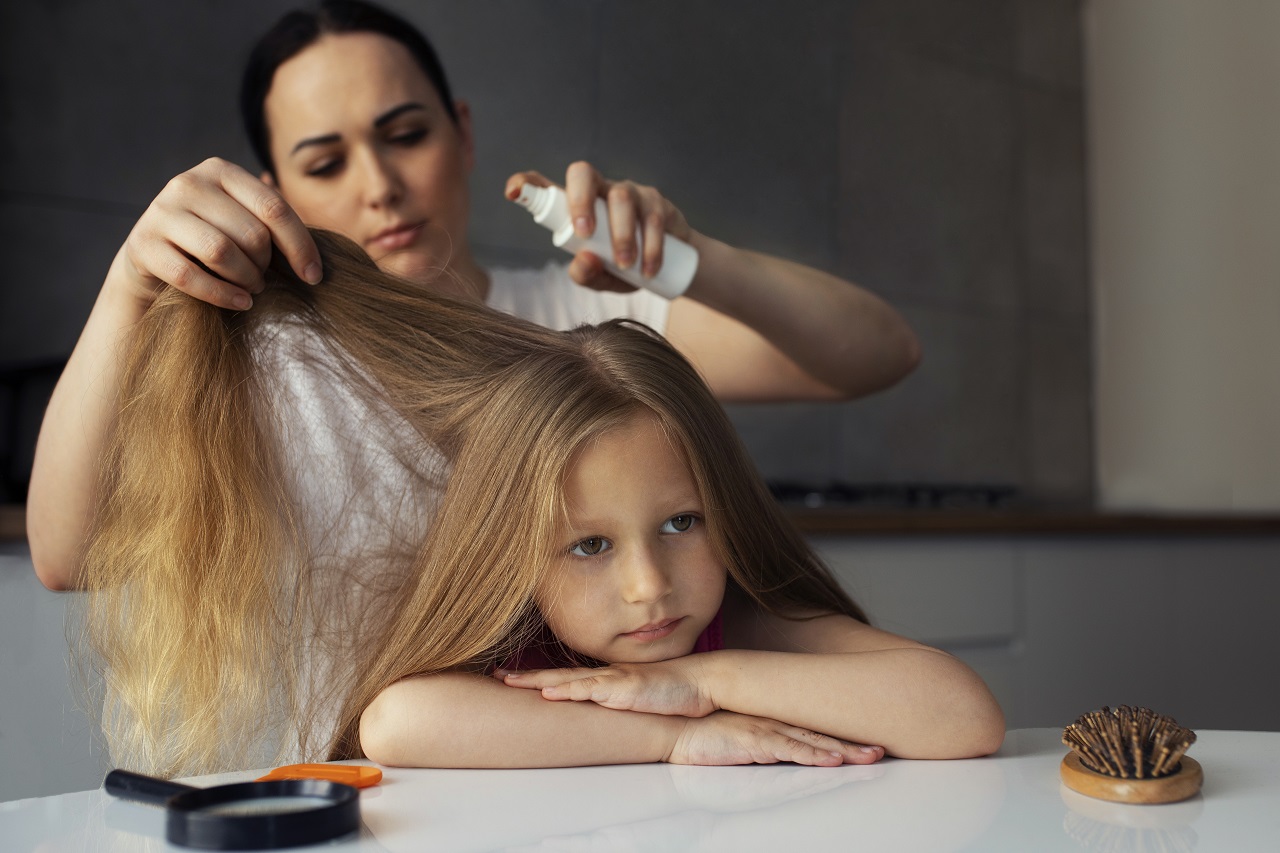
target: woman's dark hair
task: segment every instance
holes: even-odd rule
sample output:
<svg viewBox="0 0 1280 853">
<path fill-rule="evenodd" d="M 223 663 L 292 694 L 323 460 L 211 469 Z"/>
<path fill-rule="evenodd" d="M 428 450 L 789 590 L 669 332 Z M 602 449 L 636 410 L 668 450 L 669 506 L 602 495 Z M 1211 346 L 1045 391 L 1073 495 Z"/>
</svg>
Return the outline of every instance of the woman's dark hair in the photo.
<svg viewBox="0 0 1280 853">
<path fill-rule="evenodd" d="M 295 10 L 286 14 L 258 40 L 248 59 L 240 88 L 240 109 L 243 123 L 251 145 L 262 167 L 274 175 L 275 167 L 270 151 L 270 138 L 265 116 L 265 100 L 278 67 L 318 40 L 322 35 L 367 32 L 384 36 L 401 44 L 408 50 L 439 94 L 451 118 L 456 122 L 457 114 L 446 75 L 434 49 L 422 33 L 402 18 L 376 5 L 360 0 L 324 0 L 315 11 Z"/>
</svg>

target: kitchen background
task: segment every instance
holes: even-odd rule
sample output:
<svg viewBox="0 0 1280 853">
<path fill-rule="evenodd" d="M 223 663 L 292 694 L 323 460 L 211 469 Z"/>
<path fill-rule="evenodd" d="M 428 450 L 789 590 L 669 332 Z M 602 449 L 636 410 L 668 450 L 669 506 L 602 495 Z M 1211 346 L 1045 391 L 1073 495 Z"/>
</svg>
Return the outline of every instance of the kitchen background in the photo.
<svg viewBox="0 0 1280 853">
<path fill-rule="evenodd" d="M 386 0 L 433 37 L 458 96 L 471 102 L 477 143 L 472 229 L 481 262 L 536 265 L 552 255 L 544 232 L 500 195 L 507 174 L 532 167 L 555 177 L 575 158 L 662 189 L 699 229 L 724 240 L 817 265 L 869 287 L 900 309 L 922 339 L 924 363 L 904 384 L 868 399 L 840 405 L 733 406 L 732 414 L 766 477 L 798 496 L 836 484 L 938 487 L 958 503 L 1089 515 L 1094 510 L 1273 511 L 1280 507 L 1280 391 L 1277 344 L 1280 201 L 1273 175 L 1280 65 L 1273 57 L 1280 5 L 1235 0 L 421 0 Z M 1274 672 L 1277 642 L 1263 627 L 1280 595 L 1280 526 L 1257 533 L 1206 532 L 1205 524 L 1064 535 L 1000 530 L 923 536 L 892 530 L 814 539 L 880 624 L 943 645 L 970 660 L 996 688 L 1013 726 L 1062 724 L 1100 704 L 1148 703 L 1194 726 L 1280 729 L 1275 690 L 1255 670 L 1262 660 Z M 0 292 L 0 503 L 21 501 L 42 403 L 83 322 L 112 257 L 140 212 L 170 177 L 215 154 L 256 170 L 236 118 L 235 93 L 247 42 L 293 2 L 53 1 L 0 7 L 0 248 L 9 265 Z M 66 677 L 62 597 L 37 586 L 22 541 L 0 543 L 0 801 L 98 785 L 100 758 Z"/>
</svg>

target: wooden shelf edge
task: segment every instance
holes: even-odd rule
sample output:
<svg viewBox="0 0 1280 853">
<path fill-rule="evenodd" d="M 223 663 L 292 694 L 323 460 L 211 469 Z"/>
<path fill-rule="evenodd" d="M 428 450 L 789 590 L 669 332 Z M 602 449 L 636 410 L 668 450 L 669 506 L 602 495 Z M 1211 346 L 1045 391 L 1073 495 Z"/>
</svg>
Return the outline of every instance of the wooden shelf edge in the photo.
<svg viewBox="0 0 1280 853">
<path fill-rule="evenodd" d="M 1046 535 L 1193 535 L 1280 536 L 1280 515 L 1172 514 L 1116 513 L 1080 511 L 1018 510 L 965 511 L 927 510 L 878 511 L 827 508 L 815 509 L 789 507 L 785 510 L 802 532 L 811 534 L 858 535 L 928 534 L 947 535 L 1031 534 Z"/>
</svg>

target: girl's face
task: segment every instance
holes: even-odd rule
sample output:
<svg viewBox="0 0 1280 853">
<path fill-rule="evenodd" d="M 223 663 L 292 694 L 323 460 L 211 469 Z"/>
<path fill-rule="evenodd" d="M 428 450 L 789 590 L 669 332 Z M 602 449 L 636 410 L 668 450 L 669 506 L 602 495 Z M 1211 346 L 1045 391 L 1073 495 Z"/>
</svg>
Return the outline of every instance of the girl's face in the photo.
<svg viewBox="0 0 1280 853">
<path fill-rule="evenodd" d="M 278 188 L 306 224 L 340 232 L 361 244 L 385 270 L 422 281 L 449 264 L 467 259 L 468 179 L 474 160 L 467 105 L 457 102 L 458 124 L 451 119 L 439 94 L 402 44 L 372 32 L 326 35 L 278 67 L 264 105 Z"/>
<path fill-rule="evenodd" d="M 655 416 L 639 415 L 584 446 L 570 467 L 564 488 L 569 517 L 559 530 L 560 549 L 535 597 L 548 625 L 560 639 L 577 652 L 608 662 L 648 662 L 690 654 L 698 637 L 718 612 L 725 592 L 726 572 L 715 556 L 704 520 L 704 511 L 696 484 L 681 452 L 667 438 Z"/>
</svg>

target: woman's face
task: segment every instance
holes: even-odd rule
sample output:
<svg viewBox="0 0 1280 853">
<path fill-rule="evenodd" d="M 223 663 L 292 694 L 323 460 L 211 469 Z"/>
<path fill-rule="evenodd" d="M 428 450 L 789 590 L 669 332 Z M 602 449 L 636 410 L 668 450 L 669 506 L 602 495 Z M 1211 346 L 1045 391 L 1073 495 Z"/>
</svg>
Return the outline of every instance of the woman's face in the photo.
<svg viewBox="0 0 1280 853">
<path fill-rule="evenodd" d="M 338 231 L 361 244 L 384 270 L 423 281 L 445 267 L 471 258 L 467 247 L 468 179 L 474 160 L 467 105 L 457 102 L 458 122 L 452 121 L 438 92 L 402 44 L 371 32 L 325 36 L 278 67 L 264 105 L 278 188 L 307 225 Z"/>
</svg>

